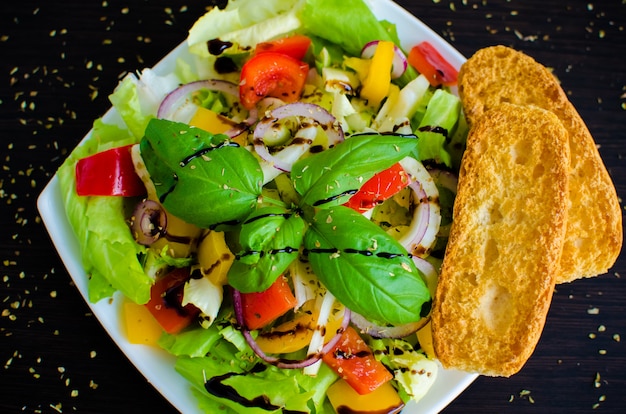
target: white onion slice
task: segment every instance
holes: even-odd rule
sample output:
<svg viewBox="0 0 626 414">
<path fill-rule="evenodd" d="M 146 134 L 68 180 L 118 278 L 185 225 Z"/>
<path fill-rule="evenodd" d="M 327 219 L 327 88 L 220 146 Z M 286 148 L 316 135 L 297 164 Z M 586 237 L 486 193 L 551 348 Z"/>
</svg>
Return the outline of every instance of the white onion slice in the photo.
<svg viewBox="0 0 626 414">
<path fill-rule="evenodd" d="M 383 326 L 374 324 L 361 315 L 354 312 L 352 312 L 351 321 L 361 332 L 376 338 L 402 338 L 412 334 L 424 326 L 425 326 L 429 319 L 429 317 L 423 317 L 418 321 L 396 326 Z"/>
<path fill-rule="evenodd" d="M 411 179 L 409 186 L 412 190 L 412 196 L 417 204 L 414 209 L 413 218 L 409 230 L 400 238 L 399 242 L 406 248 L 409 253 L 419 257 L 427 255 L 429 250 L 433 246 L 440 228 L 441 218 L 439 200 L 439 192 L 432 177 L 420 162 L 410 157 L 406 157 L 400 162 L 403 167 Z"/>
<path fill-rule="evenodd" d="M 271 109 L 255 127 L 253 141 L 256 153 L 263 159 L 282 172 L 289 172 L 294 162 L 308 150 L 315 136 L 310 133 L 316 129 L 310 128 L 319 126 L 326 132 L 330 147 L 344 140 L 343 130 L 336 122 L 335 117 L 323 108 L 315 104 L 296 102 Z M 300 139 L 294 139 L 290 145 L 276 154 L 271 154 L 264 141 L 264 137 L 276 122 L 288 117 L 297 117 L 314 121 L 310 123 L 303 123 L 304 128 L 310 129 L 306 134 L 300 132 Z M 290 148 L 297 144 L 298 148 Z M 295 137 L 298 138 L 298 132 Z"/>
<path fill-rule="evenodd" d="M 398 46 L 394 45 L 394 56 L 392 64 L 392 68 L 391 77 L 393 79 L 399 78 L 406 70 L 408 66 L 408 62 L 406 57 L 403 52 Z M 369 59 L 373 57 L 376 48 L 379 42 L 380 41 L 376 40 L 367 43 L 363 48 L 361 52 L 361 57 L 365 59 Z"/>
</svg>

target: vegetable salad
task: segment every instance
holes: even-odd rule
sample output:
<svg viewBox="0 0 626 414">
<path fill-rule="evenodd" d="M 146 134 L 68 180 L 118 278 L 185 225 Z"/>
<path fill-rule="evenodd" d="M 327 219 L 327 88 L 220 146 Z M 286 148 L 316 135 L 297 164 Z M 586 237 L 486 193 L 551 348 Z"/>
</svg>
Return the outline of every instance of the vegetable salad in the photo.
<svg viewBox="0 0 626 414">
<path fill-rule="evenodd" d="M 242 0 L 208 11 L 190 30 L 185 53 L 172 73 L 158 74 L 149 69 L 125 77 L 110 97 L 117 114 L 114 124 L 96 120 L 91 135 L 75 149 L 58 172 L 68 218 L 80 242 L 83 264 L 89 276 L 89 300 L 96 302 L 120 291 L 128 299 L 124 306 L 130 342 L 156 344 L 177 357 L 176 370 L 189 381 L 202 411 L 258 413 L 399 412 L 408 401 L 423 398 L 437 376 L 430 343 L 429 311 L 451 219 L 457 172 L 467 130 L 458 98 L 449 90 L 456 84 L 456 70 L 426 41 L 403 51 L 392 22 L 378 21 L 362 0 L 270 0 L 262 3 Z"/>
</svg>

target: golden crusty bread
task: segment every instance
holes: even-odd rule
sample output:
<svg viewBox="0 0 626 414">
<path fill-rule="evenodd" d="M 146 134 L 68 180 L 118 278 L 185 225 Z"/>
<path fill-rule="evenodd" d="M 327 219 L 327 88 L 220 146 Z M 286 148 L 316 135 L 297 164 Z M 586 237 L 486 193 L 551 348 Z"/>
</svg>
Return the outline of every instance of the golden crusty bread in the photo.
<svg viewBox="0 0 626 414">
<path fill-rule="evenodd" d="M 459 74 L 459 92 L 469 124 L 475 124 L 485 112 L 503 102 L 508 102 L 520 105 L 535 105 L 552 112 L 559 118 L 568 132 L 571 156 L 570 185 L 567 233 L 557 283 L 567 282 L 583 277 L 590 277 L 604 273 L 614 264 L 620 252 L 623 240 L 621 211 L 616 191 L 588 129 L 551 72 L 529 56 L 504 46 L 494 46 L 477 51 L 462 67 Z"/>
<path fill-rule="evenodd" d="M 568 133 L 553 113 L 536 107 L 503 104 L 486 113 L 472 124 L 461 166 L 451 232 L 438 283 L 432 316 L 432 327 L 435 353 L 443 366 L 491 376 L 509 376 L 517 372 L 531 355 L 539 339 L 551 301 L 563 246 L 567 219 L 569 156 Z"/>
</svg>

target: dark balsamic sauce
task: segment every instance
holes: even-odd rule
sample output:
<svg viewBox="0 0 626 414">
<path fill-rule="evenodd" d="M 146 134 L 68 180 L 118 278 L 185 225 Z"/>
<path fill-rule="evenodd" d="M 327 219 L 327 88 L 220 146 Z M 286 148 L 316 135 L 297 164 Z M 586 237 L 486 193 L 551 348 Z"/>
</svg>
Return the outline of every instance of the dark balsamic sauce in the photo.
<svg viewBox="0 0 626 414">
<path fill-rule="evenodd" d="M 219 39 L 212 39 L 207 42 L 208 52 L 212 55 L 218 56 L 222 54 L 226 50 L 233 46 L 233 43 L 228 41 L 223 41 Z"/>
<path fill-rule="evenodd" d="M 235 142 L 230 141 L 226 140 L 217 145 L 209 147 L 204 148 L 192 154 L 180 161 L 179 166 L 184 167 L 188 164 L 195 159 L 203 156 L 212 151 L 220 149 L 226 147 L 240 147 L 240 145 Z"/>
<path fill-rule="evenodd" d="M 256 373 L 264 371 L 267 367 L 261 364 L 256 364 L 249 372 L 237 373 L 228 373 L 207 379 L 204 385 L 207 392 L 219 398 L 226 398 L 248 408 L 259 408 L 266 411 L 272 411 L 281 410 L 282 413 L 289 414 L 303 414 L 303 412 L 292 410 L 288 410 L 272 403 L 267 395 L 260 395 L 251 399 L 246 398 L 239 394 L 235 388 L 229 385 L 224 384 L 224 381 L 231 377 Z"/>
<path fill-rule="evenodd" d="M 335 200 L 347 195 L 353 195 L 357 193 L 359 189 L 352 189 L 332 196 L 325 199 L 318 200 L 312 204 L 314 205 L 312 206 L 316 207 Z"/>
<path fill-rule="evenodd" d="M 217 73 L 222 74 L 234 73 L 239 71 L 238 67 L 234 60 L 229 57 L 218 57 L 214 63 L 214 67 Z"/>
</svg>

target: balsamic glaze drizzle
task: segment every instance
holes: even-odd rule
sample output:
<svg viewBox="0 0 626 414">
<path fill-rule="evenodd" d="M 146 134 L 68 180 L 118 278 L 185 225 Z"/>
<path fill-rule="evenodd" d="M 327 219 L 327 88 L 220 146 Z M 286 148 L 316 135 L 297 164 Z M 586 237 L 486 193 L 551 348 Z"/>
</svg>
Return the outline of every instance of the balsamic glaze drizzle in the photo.
<svg viewBox="0 0 626 414">
<path fill-rule="evenodd" d="M 206 154 L 214 150 L 217 150 L 221 148 L 228 147 L 239 147 L 240 145 L 235 142 L 230 141 L 226 140 L 217 145 L 204 148 L 192 154 L 180 161 L 179 166 L 184 167 L 192 161 L 197 158 L 201 157 Z"/>
<path fill-rule="evenodd" d="M 314 207 L 330 202 L 347 195 L 353 195 L 357 193 L 359 189 L 351 189 L 335 195 L 328 197 L 328 198 L 315 201 L 313 204 Z"/>
<path fill-rule="evenodd" d="M 262 394 L 251 399 L 246 398 L 239 394 L 235 388 L 229 385 L 223 384 L 227 379 L 236 376 L 251 374 L 264 371 L 267 367 L 262 364 L 257 364 L 248 372 L 238 373 L 230 372 L 222 375 L 216 376 L 206 380 L 204 384 L 206 391 L 219 398 L 225 398 L 235 402 L 245 407 L 252 408 L 259 408 L 266 411 L 271 411 L 280 410 L 285 414 L 303 414 L 303 412 L 288 409 L 279 406 L 272 403 L 267 395 Z"/>
</svg>

